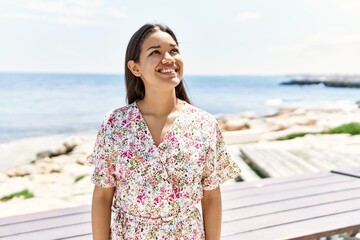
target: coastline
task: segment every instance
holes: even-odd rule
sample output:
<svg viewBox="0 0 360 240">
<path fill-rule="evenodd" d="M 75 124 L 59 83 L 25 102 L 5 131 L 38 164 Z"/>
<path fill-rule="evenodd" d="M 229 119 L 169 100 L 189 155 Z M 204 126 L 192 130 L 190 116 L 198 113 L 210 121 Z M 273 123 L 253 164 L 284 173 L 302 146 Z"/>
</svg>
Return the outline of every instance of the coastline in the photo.
<svg viewBox="0 0 360 240">
<path fill-rule="evenodd" d="M 0 217 L 22 214 L 58 208 L 71 207 L 91 203 L 91 198 L 93 186 L 90 181 L 91 167 L 83 165 L 86 157 L 92 151 L 96 132 L 93 134 L 72 136 L 68 135 L 58 135 L 38 137 L 17 140 L 8 143 L 0 144 L 0 149 L 2 153 L 0 161 L 0 198 L 27 189 L 35 196 L 28 199 L 17 197 L 7 201 L 0 201 Z M 304 106 L 284 105 L 275 101 L 278 111 L 263 115 L 255 115 L 248 112 L 222 116 L 218 118 L 219 123 L 224 132 L 225 139 L 228 145 L 234 144 L 270 146 L 276 148 L 281 148 L 285 145 L 301 148 L 305 142 L 300 139 L 281 141 L 271 141 L 276 138 L 297 132 L 319 132 L 348 122 L 360 122 L 360 108 L 354 103 L 347 101 L 328 102 L 323 105 Z M 311 140 L 315 144 L 326 144 L 333 147 L 337 141 L 346 138 L 350 149 L 357 153 L 360 148 L 359 135 L 352 137 L 341 134 L 332 136 L 327 143 L 322 136 L 313 135 L 303 139 L 307 141 Z"/>
<path fill-rule="evenodd" d="M 72 144 L 76 144 L 76 141 L 80 141 L 81 138 L 87 139 L 87 138 L 91 139 L 96 134 L 95 130 L 93 134 L 80 134 L 72 135 L 68 134 L 48 135 L 25 138 L 23 138 L 4 143 L 0 143 L 0 150 L 2 153 L 0 156 L 0 172 L 4 171 L 10 168 L 18 165 L 22 165 L 32 163 L 30 162 L 35 161 L 40 157 L 36 155 L 44 154 L 48 151 L 61 151 L 61 147 L 64 142 L 68 142 L 69 145 L 72 140 Z M 62 149 L 63 151 L 66 149 Z"/>
</svg>

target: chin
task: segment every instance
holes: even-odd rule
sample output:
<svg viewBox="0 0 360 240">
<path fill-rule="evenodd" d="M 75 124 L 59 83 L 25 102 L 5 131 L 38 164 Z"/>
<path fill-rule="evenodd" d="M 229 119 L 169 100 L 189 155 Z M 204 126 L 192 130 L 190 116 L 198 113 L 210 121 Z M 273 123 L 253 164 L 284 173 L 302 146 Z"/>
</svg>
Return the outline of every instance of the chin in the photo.
<svg viewBox="0 0 360 240">
<path fill-rule="evenodd" d="M 180 84 L 181 80 L 182 79 L 177 78 L 173 78 L 172 80 L 171 78 L 171 82 L 175 85 L 175 87 Z"/>
</svg>

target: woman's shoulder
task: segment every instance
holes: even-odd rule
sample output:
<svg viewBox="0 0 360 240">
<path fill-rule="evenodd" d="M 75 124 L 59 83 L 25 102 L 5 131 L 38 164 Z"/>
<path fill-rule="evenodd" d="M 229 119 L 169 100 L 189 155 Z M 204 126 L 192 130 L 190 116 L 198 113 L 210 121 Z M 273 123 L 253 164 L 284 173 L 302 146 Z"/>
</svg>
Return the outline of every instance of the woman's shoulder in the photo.
<svg viewBox="0 0 360 240">
<path fill-rule="evenodd" d="M 217 120 L 215 116 L 205 110 L 190 104 L 189 103 L 187 109 L 188 109 L 187 113 L 189 114 L 189 118 L 198 122 L 208 123 L 212 124 L 217 123 Z"/>
<path fill-rule="evenodd" d="M 104 123 L 105 123 L 111 126 L 117 125 L 125 120 L 125 119 L 130 120 L 130 119 L 133 115 L 134 107 L 134 103 L 133 103 L 108 111 L 104 116 Z"/>
</svg>

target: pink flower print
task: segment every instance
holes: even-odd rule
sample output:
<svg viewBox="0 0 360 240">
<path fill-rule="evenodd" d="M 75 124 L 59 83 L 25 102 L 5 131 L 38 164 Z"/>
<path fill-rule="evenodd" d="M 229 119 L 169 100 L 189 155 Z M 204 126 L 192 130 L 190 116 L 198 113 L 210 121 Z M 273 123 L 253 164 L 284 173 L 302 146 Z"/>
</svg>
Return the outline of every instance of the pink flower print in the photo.
<svg viewBox="0 0 360 240">
<path fill-rule="evenodd" d="M 181 193 L 181 189 L 179 188 L 175 188 L 174 190 L 176 198 L 181 198 L 182 194 Z"/>
<path fill-rule="evenodd" d="M 190 197 L 190 194 L 187 190 L 184 195 L 183 193 L 183 197 L 188 198 Z"/>
<path fill-rule="evenodd" d="M 113 115 L 111 115 L 108 120 L 108 123 L 111 124 L 109 125 L 113 127 L 116 120 L 116 117 Z"/>
<path fill-rule="evenodd" d="M 160 202 L 160 198 L 159 197 L 155 197 L 154 200 L 154 205 L 156 205 Z"/>
<path fill-rule="evenodd" d="M 196 143 L 195 146 L 196 149 L 198 149 L 202 147 L 202 144 L 200 143 Z"/>
<path fill-rule="evenodd" d="M 133 152 L 131 149 L 126 151 L 121 152 L 121 155 L 119 155 L 123 158 L 132 158 L 133 156 Z"/>
<path fill-rule="evenodd" d="M 140 203 L 144 204 L 144 199 L 145 195 L 146 194 L 142 193 L 141 194 L 137 196 L 137 202 Z"/>
<path fill-rule="evenodd" d="M 179 230 L 179 228 L 175 233 L 174 231 L 174 235 L 176 239 L 181 239 L 182 238 L 181 233 Z"/>
<path fill-rule="evenodd" d="M 170 131 L 168 133 L 168 138 L 169 140 L 174 142 L 175 141 L 177 140 L 175 135 L 174 132 Z"/>
<path fill-rule="evenodd" d="M 125 126 L 127 125 L 129 121 L 127 119 L 123 119 L 121 123 L 124 127 Z"/>
<path fill-rule="evenodd" d="M 169 201 L 173 201 L 175 198 L 175 194 L 173 192 L 171 195 L 170 193 L 169 200 Z"/>
<path fill-rule="evenodd" d="M 139 140 L 140 138 L 141 142 L 144 142 L 146 139 L 146 135 L 145 134 L 141 134 Z"/>
<path fill-rule="evenodd" d="M 115 132 L 113 133 L 116 138 L 121 139 L 123 138 L 123 134 L 121 133 Z"/>
<path fill-rule="evenodd" d="M 141 116 L 140 115 L 136 115 L 135 118 L 135 122 L 140 122 L 141 118 Z"/>
<path fill-rule="evenodd" d="M 150 176 L 145 178 L 147 179 L 146 180 L 149 185 L 153 186 L 157 186 L 157 181 Z"/>
<path fill-rule="evenodd" d="M 183 136 L 187 138 L 188 138 L 192 135 L 188 132 L 186 132 Z"/>
<path fill-rule="evenodd" d="M 144 163 L 144 159 L 142 157 L 138 156 L 135 157 L 135 158 L 138 162 L 143 163 Z"/>
</svg>

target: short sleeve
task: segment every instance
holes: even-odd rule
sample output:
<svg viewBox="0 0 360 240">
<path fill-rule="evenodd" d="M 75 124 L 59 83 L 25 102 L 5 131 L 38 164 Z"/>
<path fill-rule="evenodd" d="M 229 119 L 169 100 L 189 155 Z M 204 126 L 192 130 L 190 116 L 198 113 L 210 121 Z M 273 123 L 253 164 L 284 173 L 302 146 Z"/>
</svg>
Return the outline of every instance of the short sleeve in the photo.
<svg viewBox="0 0 360 240">
<path fill-rule="evenodd" d="M 206 153 L 205 166 L 203 172 L 202 185 L 204 190 L 212 190 L 218 187 L 219 185 L 227 180 L 235 178 L 240 175 L 240 169 L 236 162 L 232 160 L 230 155 L 227 151 L 223 136 L 218 124 L 216 121 L 215 128 L 210 133 L 210 137 L 208 138 L 209 144 Z"/>
<path fill-rule="evenodd" d="M 87 158 L 86 163 L 88 165 L 94 165 L 95 167 L 91 177 L 91 181 L 98 187 L 107 188 L 114 187 L 116 186 L 115 169 L 116 156 L 114 146 L 114 142 L 112 136 L 112 128 L 111 124 L 112 120 L 110 118 L 107 113 L 105 117 L 97 134 L 93 151 Z"/>
</svg>

